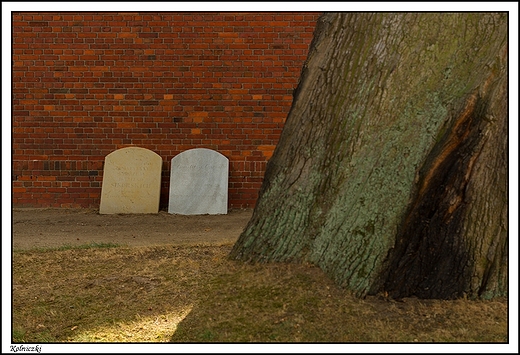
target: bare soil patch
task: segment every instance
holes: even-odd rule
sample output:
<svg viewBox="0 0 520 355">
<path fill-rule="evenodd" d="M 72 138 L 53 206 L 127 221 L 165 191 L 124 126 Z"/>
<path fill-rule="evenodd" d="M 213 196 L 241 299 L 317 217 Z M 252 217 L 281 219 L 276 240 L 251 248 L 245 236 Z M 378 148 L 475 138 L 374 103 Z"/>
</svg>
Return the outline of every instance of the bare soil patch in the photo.
<svg viewBox="0 0 520 355">
<path fill-rule="evenodd" d="M 161 211 L 157 214 L 126 214 L 100 215 L 96 209 L 14 209 L 12 217 L 13 239 L 13 249 L 49 248 L 63 246 L 76 246 L 94 243 L 110 243 L 125 246 L 189 245 L 206 244 L 216 245 L 234 243 L 247 224 L 252 214 L 252 210 L 232 210 L 226 215 L 207 215 L 189 216 L 169 214 L 165 211 Z"/>
</svg>

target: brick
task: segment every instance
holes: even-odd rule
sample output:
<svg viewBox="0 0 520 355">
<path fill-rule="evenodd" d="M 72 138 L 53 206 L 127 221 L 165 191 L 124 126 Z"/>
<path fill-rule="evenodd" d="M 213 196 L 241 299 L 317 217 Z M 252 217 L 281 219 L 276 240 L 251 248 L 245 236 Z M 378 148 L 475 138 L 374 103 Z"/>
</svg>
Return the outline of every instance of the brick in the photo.
<svg viewBox="0 0 520 355">
<path fill-rule="evenodd" d="M 208 117 L 208 112 L 200 111 L 198 112 L 190 112 L 188 115 L 188 117 L 192 119 L 193 122 L 203 122 L 206 117 Z"/>
<path fill-rule="evenodd" d="M 319 13 L 163 13 L 124 14 L 108 13 L 83 13 L 43 14 L 15 13 L 13 17 L 13 152 L 19 168 L 12 167 L 20 185 L 14 185 L 13 204 L 63 207 L 98 206 L 104 158 L 108 153 L 125 146 L 139 145 L 156 151 L 167 160 L 182 151 L 199 146 L 205 146 L 225 153 L 232 161 L 230 180 L 230 205 L 236 207 L 253 207 L 257 197 L 266 163 L 273 151 L 292 101 L 292 91 L 296 86 Z M 162 187 L 161 206 L 167 206 L 169 180 L 165 169 Z"/>
<path fill-rule="evenodd" d="M 119 128 L 133 128 L 137 125 L 135 123 L 131 122 L 119 122 L 121 123 L 117 123 L 116 127 Z"/>
<path fill-rule="evenodd" d="M 37 179 L 39 181 L 55 181 L 56 179 L 56 177 L 54 176 L 38 176 Z"/>
</svg>

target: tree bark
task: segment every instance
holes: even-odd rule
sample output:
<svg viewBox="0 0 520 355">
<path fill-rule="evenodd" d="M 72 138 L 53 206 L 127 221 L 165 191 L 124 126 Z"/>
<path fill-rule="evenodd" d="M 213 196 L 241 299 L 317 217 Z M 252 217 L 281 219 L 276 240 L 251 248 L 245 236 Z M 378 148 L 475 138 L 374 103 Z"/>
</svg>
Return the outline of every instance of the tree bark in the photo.
<svg viewBox="0 0 520 355">
<path fill-rule="evenodd" d="M 232 250 L 230 257 L 248 261 L 280 261 L 309 262 L 318 265 L 339 284 L 359 296 L 384 292 L 394 297 L 417 296 L 423 298 L 488 298 L 506 295 L 508 284 L 508 150 L 507 13 L 342 13 L 323 15 L 319 20 L 288 118 L 277 147 L 268 165 L 253 217 Z"/>
</svg>

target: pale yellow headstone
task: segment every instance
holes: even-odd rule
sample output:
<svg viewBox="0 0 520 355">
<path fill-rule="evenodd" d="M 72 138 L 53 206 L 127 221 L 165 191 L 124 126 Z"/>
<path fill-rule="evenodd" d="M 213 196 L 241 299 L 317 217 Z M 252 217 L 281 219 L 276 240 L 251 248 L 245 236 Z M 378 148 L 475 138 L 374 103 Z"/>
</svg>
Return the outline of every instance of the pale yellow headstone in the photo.
<svg viewBox="0 0 520 355">
<path fill-rule="evenodd" d="M 159 206 L 161 179 L 162 159 L 159 155 L 148 149 L 137 147 L 127 147 L 115 151 L 106 156 L 105 161 L 99 214 L 115 214 L 122 213 L 133 214 L 158 213 Z"/>
</svg>

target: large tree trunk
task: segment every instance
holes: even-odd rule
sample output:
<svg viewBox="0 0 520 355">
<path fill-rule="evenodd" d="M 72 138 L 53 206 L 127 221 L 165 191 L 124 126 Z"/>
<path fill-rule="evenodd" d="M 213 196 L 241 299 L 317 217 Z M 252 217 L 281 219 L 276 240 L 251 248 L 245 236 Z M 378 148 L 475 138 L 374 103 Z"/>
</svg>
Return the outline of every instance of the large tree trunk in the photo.
<svg viewBox="0 0 520 355">
<path fill-rule="evenodd" d="M 508 149 L 507 14 L 452 13 L 344 13 L 323 15 L 318 23 L 310 50 L 281 139 L 268 165 L 259 199 L 252 218 L 231 252 L 231 258 L 253 261 L 291 261 L 316 263 L 339 284 L 360 296 L 387 291 L 392 297 L 453 298 L 461 297 L 486 298 L 506 295 L 508 287 Z"/>
</svg>

